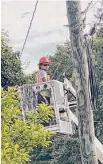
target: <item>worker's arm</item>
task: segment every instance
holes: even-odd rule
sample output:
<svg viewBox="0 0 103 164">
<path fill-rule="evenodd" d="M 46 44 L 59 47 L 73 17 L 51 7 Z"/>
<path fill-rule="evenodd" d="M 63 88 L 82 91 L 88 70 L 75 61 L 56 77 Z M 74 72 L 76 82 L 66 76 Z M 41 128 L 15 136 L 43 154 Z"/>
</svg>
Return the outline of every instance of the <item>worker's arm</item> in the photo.
<svg viewBox="0 0 103 164">
<path fill-rule="evenodd" d="M 49 75 L 48 74 L 47 77 L 43 77 L 42 80 L 43 82 L 51 80 L 50 79 Z"/>
<path fill-rule="evenodd" d="M 47 79 L 49 82 L 50 78 L 50 75 L 47 75 Z"/>
<path fill-rule="evenodd" d="M 43 82 L 47 81 L 47 79 L 48 78 L 44 77 L 42 79 Z"/>
</svg>

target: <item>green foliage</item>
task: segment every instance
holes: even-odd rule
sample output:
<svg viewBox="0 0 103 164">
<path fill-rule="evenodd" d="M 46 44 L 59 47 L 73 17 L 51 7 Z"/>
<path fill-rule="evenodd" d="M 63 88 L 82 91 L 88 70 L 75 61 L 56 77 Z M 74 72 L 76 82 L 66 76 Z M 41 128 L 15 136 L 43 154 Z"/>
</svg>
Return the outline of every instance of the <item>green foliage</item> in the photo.
<svg viewBox="0 0 103 164">
<path fill-rule="evenodd" d="M 103 14 L 103 1 L 101 0 L 100 1 L 100 6 L 97 10 L 97 12 L 95 16 L 98 22 L 100 21 L 98 21 L 101 17 L 100 25 L 99 23 L 99 28 L 94 39 L 93 40 L 93 57 L 94 57 L 96 62 L 94 62 L 94 68 L 96 76 L 98 88 L 98 99 L 97 110 L 95 111 L 94 112 L 95 129 L 95 132 L 97 137 L 101 142 L 103 145 L 103 17 L 100 16 Z"/>
<path fill-rule="evenodd" d="M 63 73 L 66 72 L 66 74 L 69 79 L 72 78 L 72 71 L 73 73 L 72 68 L 73 68 L 72 65 L 72 56 L 71 49 L 69 43 L 65 43 L 64 45 L 58 45 L 57 48 L 56 52 L 53 56 L 49 56 L 49 57 L 52 62 L 52 63 L 49 70 L 50 77 L 53 77 L 51 78 L 56 79 L 60 81 L 63 81 Z"/>
<path fill-rule="evenodd" d="M 51 142 L 50 139 L 53 134 L 52 132 L 45 130 L 45 129 L 41 123 L 50 121 L 49 120 L 49 116 L 53 116 L 51 115 L 53 114 L 50 108 L 45 104 L 41 104 L 35 111 L 29 112 L 26 115 L 26 120 L 23 120 L 22 118 L 22 114 L 19 108 L 18 109 L 19 103 L 16 88 L 8 88 L 8 91 L 6 91 L 2 89 L 2 107 L 1 105 L 2 113 L 2 164 L 18 164 L 27 163 L 25 162 L 29 161 L 29 153 L 35 148 L 39 145 L 44 147 L 48 146 Z"/>
<path fill-rule="evenodd" d="M 58 136 L 54 137 L 54 139 L 52 143 L 49 147 L 45 148 L 37 147 L 34 151 L 32 155 L 31 162 L 30 164 L 69 164 L 67 163 L 72 164 L 81 164 L 80 151 L 79 143 L 79 139 L 74 138 L 70 138 L 70 137 L 66 135 L 67 136 Z"/>
<path fill-rule="evenodd" d="M 25 74 L 24 77 L 24 84 L 32 84 L 36 83 L 36 72 L 31 73 L 33 74 Z"/>
<path fill-rule="evenodd" d="M 94 68 L 96 79 L 97 84 L 98 88 L 98 99 L 97 109 L 98 110 L 94 111 L 94 115 L 95 127 L 96 135 L 98 138 L 102 143 L 103 145 L 103 114 L 102 116 L 103 110 L 103 27 L 99 27 L 101 28 L 98 30 L 97 34 L 94 39 L 93 42 L 93 54 Z"/>
<path fill-rule="evenodd" d="M 22 69 L 21 61 L 20 60 L 20 56 L 19 52 L 13 52 L 12 47 L 9 46 L 9 40 L 8 33 L 2 30 L 1 35 L 1 83 L 2 87 L 12 86 L 17 85 L 23 84 L 24 79 L 24 75 Z"/>
</svg>

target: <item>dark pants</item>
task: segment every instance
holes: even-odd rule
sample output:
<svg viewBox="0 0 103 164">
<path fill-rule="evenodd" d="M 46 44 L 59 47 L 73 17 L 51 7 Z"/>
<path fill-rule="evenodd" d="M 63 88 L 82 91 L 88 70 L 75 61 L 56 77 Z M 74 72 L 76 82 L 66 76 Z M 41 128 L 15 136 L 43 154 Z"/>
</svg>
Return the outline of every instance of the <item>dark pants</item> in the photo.
<svg viewBox="0 0 103 164">
<path fill-rule="evenodd" d="M 47 97 L 43 98 L 43 97 L 39 92 L 38 95 L 38 104 L 42 104 L 44 102 L 45 104 L 49 103 L 47 104 L 50 105 L 50 97 Z M 49 126 L 49 123 L 44 122 L 43 124 L 42 122 L 43 126 Z M 45 99 L 46 99 L 46 100 L 45 101 Z"/>
<path fill-rule="evenodd" d="M 49 106 L 50 104 L 50 97 L 46 97 L 44 98 L 39 92 L 38 94 L 38 104 L 42 104 L 43 102 L 47 104 L 47 102 Z M 46 100 L 45 101 L 45 99 L 46 99 Z"/>
</svg>

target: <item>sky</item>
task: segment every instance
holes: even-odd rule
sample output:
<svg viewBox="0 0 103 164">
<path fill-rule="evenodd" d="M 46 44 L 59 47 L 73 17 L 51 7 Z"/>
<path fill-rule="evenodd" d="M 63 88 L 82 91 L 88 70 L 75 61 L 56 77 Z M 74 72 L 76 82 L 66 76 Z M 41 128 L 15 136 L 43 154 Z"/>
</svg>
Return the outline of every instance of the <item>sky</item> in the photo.
<svg viewBox="0 0 103 164">
<path fill-rule="evenodd" d="M 56 50 L 56 46 L 62 44 L 67 40 L 69 39 L 69 35 L 68 30 L 64 25 L 68 24 L 66 10 L 66 5 L 65 1 L 61 0 L 63 1 L 39 1 L 37 7 L 37 8 L 32 24 L 28 38 L 23 52 L 21 58 L 23 65 L 24 71 L 27 73 L 31 73 L 36 70 L 37 70 L 37 64 L 40 57 L 54 54 Z M 13 50 L 17 51 L 21 51 L 30 22 L 35 5 L 36 1 L 30 0 L 15 1 L 15 0 L 10 1 L 6 0 L 2 0 L 1 7 L 1 28 L 6 30 L 9 31 L 10 44 L 13 48 Z M 94 14 L 99 4 L 98 1 L 88 13 L 87 16 L 87 24 L 89 23 L 93 23 L 94 18 Z M 81 5 L 82 11 L 84 10 L 90 1 L 91 0 L 86 0 L 88 1 L 81 1 Z M 86 25 L 86 33 L 90 27 L 90 26 Z M 95 0 L 93 1 L 96 2 Z"/>
</svg>

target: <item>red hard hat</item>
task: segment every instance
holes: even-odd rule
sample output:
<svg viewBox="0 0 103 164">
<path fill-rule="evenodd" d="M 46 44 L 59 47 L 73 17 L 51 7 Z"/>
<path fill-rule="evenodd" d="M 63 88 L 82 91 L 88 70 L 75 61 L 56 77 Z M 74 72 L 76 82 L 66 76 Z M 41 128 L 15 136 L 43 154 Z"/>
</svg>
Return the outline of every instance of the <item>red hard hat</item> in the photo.
<svg viewBox="0 0 103 164">
<path fill-rule="evenodd" d="M 49 64 L 51 63 L 48 59 L 47 57 L 42 57 L 39 59 L 39 63 L 38 64 L 46 63 Z"/>
</svg>

